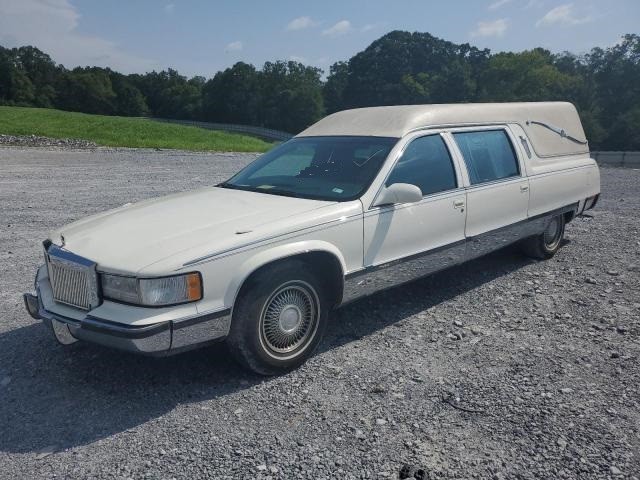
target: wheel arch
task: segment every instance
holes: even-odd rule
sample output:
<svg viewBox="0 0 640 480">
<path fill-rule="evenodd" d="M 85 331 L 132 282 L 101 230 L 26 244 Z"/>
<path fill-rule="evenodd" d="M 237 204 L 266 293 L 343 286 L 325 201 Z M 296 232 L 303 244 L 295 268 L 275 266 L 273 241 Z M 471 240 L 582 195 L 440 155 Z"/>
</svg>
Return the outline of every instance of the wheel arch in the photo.
<svg viewBox="0 0 640 480">
<path fill-rule="evenodd" d="M 292 244 L 278 246 L 261 252 L 246 260 L 237 270 L 225 294 L 225 303 L 233 308 L 243 288 L 251 278 L 264 269 L 279 263 L 294 260 L 298 260 L 307 264 L 317 273 L 331 297 L 331 305 L 340 305 L 344 288 L 344 274 L 346 267 L 344 258 L 339 250 L 333 245 L 327 242 L 319 241 L 299 242 Z"/>
</svg>

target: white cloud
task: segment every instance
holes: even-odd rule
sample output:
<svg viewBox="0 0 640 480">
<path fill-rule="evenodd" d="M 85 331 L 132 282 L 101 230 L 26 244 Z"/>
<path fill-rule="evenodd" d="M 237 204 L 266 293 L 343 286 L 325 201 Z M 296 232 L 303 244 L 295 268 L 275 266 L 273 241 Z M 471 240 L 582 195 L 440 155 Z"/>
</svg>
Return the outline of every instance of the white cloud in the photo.
<svg viewBox="0 0 640 480">
<path fill-rule="evenodd" d="M 367 24 L 362 27 L 361 27 L 360 31 L 364 33 L 375 29 L 379 27 L 378 26 L 377 24 Z"/>
<path fill-rule="evenodd" d="M 11 47 L 33 45 L 46 52 L 57 62 L 71 68 L 78 66 L 96 66 L 107 67 L 126 73 L 140 73 L 159 68 L 158 62 L 127 53 L 114 42 L 100 37 L 80 33 L 77 29 L 80 17 L 75 7 L 67 0 L 0 0 L 0 45 Z"/>
<path fill-rule="evenodd" d="M 240 41 L 235 41 L 228 44 L 227 45 L 225 49 L 225 53 L 241 51 L 243 50 L 243 43 Z"/>
<path fill-rule="evenodd" d="M 498 9 L 503 6 L 511 2 L 513 0 L 496 0 L 488 6 L 489 11 L 490 10 L 494 10 Z"/>
<path fill-rule="evenodd" d="M 506 31 L 508 27 L 508 19 L 504 18 L 493 21 L 479 21 L 475 30 L 470 33 L 471 37 L 499 37 L 503 36 Z"/>
<path fill-rule="evenodd" d="M 288 57 L 290 61 L 297 62 L 301 63 L 306 64 L 308 63 L 308 59 L 306 57 L 294 55 L 292 55 Z"/>
<path fill-rule="evenodd" d="M 311 17 L 306 16 L 302 16 L 294 19 L 289 22 L 285 30 L 294 31 L 301 30 L 309 28 L 315 26 L 318 22 L 313 21 Z"/>
<path fill-rule="evenodd" d="M 331 27 L 323 31 L 322 34 L 326 36 L 332 36 L 334 37 L 343 35 L 348 33 L 352 30 L 351 22 L 347 20 L 341 20 Z"/>
<path fill-rule="evenodd" d="M 524 9 L 537 8 L 543 6 L 543 1 L 541 0 L 529 0 L 527 4 L 525 5 Z"/>
<path fill-rule="evenodd" d="M 164 9 L 165 13 L 170 14 L 174 12 L 175 8 L 175 4 L 171 3 L 164 5 Z"/>
<path fill-rule="evenodd" d="M 570 26 L 582 24 L 590 22 L 594 20 L 593 15 L 587 15 L 579 17 L 575 15 L 573 2 L 568 4 L 564 4 L 556 7 L 547 12 L 541 19 L 536 22 L 536 27 L 555 25 L 565 25 Z"/>
</svg>

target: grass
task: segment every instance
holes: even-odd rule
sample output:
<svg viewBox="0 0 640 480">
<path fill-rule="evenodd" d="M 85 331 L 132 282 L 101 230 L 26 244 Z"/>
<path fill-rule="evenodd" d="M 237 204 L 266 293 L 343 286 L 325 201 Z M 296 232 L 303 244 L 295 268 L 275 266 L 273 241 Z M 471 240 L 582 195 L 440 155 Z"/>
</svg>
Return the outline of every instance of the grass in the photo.
<svg viewBox="0 0 640 480">
<path fill-rule="evenodd" d="M 149 119 L 85 114 L 50 109 L 0 106 L 0 134 L 15 135 L 34 135 L 52 138 L 71 138 L 88 140 L 102 146 L 177 149 L 197 151 L 263 152 L 269 150 L 273 144 L 251 136 L 154 121 Z"/>
</svg>

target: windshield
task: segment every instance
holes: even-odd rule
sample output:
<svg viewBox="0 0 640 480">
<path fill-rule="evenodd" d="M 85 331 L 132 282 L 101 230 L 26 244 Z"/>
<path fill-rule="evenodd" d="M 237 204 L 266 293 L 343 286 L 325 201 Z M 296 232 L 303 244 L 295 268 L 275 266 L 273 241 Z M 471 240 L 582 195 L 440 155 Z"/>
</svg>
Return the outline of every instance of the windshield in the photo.
<svg viewBox="0 0 640 480">
<path fill-rule="evenodd" d="M 384 137 L 307 137 L 295 138 L 277 147 L 259 158 L 219 187 L 247 190 L 271 194 L 334 201 L 345 201 L 359 198 L 369 186 L 378 172 L 397 139 Z"/>
</svg>

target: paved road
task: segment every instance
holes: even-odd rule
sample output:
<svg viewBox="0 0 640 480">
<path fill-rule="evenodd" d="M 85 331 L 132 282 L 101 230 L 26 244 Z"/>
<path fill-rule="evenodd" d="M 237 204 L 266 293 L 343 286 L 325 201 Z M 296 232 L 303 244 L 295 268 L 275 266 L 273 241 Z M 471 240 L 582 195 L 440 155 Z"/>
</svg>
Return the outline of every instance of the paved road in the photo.
<svg viewBox="0 0 640 480">
<path fill-rule="evenodd" d="M 153 196 L 213 184 L 247 163 L 253 156 L 122 150 L 74 151 L 0 148 L 0 478 L 307 478 L 399 478 L 401 471 L 429 478 L 640 478 L 640 170 L 602 169 L 603 199 L 593 216 L 568 225 L 566 244 L 552 261 L 532 263 L 512 248 L 336 311 L 320 352 L 301 369 L 279 378 L 265 379 L 246 373 L 230 361 L 223 345 L 166 359 L 147 359 L 82 344 L 67 350 L 55 344 L 43 326 L 24 313 L 19 294 L 30 289 L 35 268 L 41 260 L 41 242 L 52 228 L 94 212 Z"/>
</svg>

